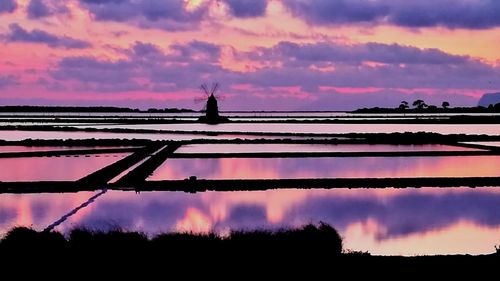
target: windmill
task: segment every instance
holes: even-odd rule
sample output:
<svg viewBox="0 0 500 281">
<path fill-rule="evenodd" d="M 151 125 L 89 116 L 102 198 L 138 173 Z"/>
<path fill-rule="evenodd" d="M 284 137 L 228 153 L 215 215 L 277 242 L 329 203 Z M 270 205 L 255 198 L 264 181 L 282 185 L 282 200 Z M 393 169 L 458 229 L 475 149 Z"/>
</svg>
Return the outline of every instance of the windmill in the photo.
<svg viewBox="0 0 500 281">
<path fill-rule="evenodd" d="M 205 111 L 205 116 L 199 117 L 199 121 L 205 122 L 209 124 L 215 124 L 223 122 L 228 120 L 228 119 L 219 115 L 218 104 L 217 99 L 223 99 L 223 97 L 216 95 L 216 93 L 219 87 L 219 83 L 213 83 L 211 89 L 205 84 L 201 84 L 200 88 L 206 97 L 200 98 L 195 98 L 195 102 L 207 101 L 202 111 Z"/>
<path fill-rule="evenodd" d="M 201 111 L 204 112 L 207 110 L 207 103 L 209 98 L 213 95 L 216 100 L 222 100 L 225 98 L 224 97 L 217 94 L 216 93 L 219 87 L 219 83 L 213 83 L 211 87 L 210 87 L 206 84 L 201 84 L 200 88 L 203 94 L 203 96 L 194 98 L 194 102 L 198 104 L 199 103 L 205 103 L 205 104 Z"/>
</svg>

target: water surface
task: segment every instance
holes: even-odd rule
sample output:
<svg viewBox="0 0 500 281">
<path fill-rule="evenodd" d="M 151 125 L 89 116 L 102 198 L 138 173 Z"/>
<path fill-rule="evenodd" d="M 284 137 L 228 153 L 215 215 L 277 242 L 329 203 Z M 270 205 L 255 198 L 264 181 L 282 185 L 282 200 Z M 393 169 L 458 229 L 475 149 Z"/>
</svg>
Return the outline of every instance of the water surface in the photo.
<svg viewBox="0 0 500 281">
<path fill-rule="evenodd" d="M 68 131 L 35 131 L 13 130 L 0 130 L 0 140 L 13 141 L 19 141 L 27 139 L 46 140 L 86 139 L 133 139 L 166 140 L 182 140 L 205 139 L 259 139 L 263 138 L 268 139 L 282 139 L 283 137 L 276 136 L 248 135 L 242 135 L 220 134 L 215 135 L 199 134 L 186 134 L 164 133 L 153 134 L 149 133 L 123 133 L 101 132 Z M 302 139 L 299 137 L 285 137 L 291 139 Z"/>
<path fill-rule="evenodd" d="M 199 123 L 181 124 L 151 124 L 129 125 L 107 125 L 97 126 L 100 128 L 117 129 L 115 128 L 128 129 L 146 129 L 170 131 L 202 131 L 225 132 L 239 132 L 296 133 L 323 134 L 369 133 L 378 133 L 429 132 L 443 134 L 475 134 L 500 135 L 500 126 L 497 124 L 343 124 L 335 123 L 331 124 L 325 123 L 256 123 L 229 123 L 214 125 L 203 124 Z M 81 127 L 96 127 L 94 126 L 78 126 Z"/>
<path fill-rule="evenodd" d="M 75 156 L 49 157 L 12 158 L 0 158 L 0 181 L 8 182 L 21 181 L 60 181 L 77 180 L 89 174 L 115 162 L 129 155 L 128 153 L 116 153 L 114 154 L 102 154 Z"/>
<path fill-rule="evenodd" d="M 144 192 L 140 193 L 109 191 L 56 228 L 66 233 L 77 226 L 95 230 L 126 229 L 132 231 L 142 231 L 150 235 L 172 231 L 215 232 L 226 233 L 232 229 L 276 229 L 284 227 L 294 227 L 309 223 L 326 222 L 335 227 L 344 237 L 344 248 L 384 255 L 487 254 L 494 252 L 494 246 L 500 242 L 500 187 L 488 188 L 452 188 L 388 189 L 283 190 L 227 192 L 208 192 L 193 194 L 178 192 Z M 0 194 L 0 236 L 14 226 L 31 226 L 38 230 L 43 229 L 84 202 L 95 193 L 80 192 L 71 194 L 30 194 L 20 195 Z"/>
<path fill-rule="evenodd" d="M 8 231 L 14 227 L 19 226 L 31 227 L 39 231 L 56 221 L 61 217 L 84 202 L 95 193 L 92 192 L 80 192 L 76 193 L 69 193 L 59 194 L 55 193 L 39 194 L 0 194 L 0 238 Z M 77 220 L 79 216 L 85 215 L 85 209 L 76 214 L 73 218 Z"/>
<path fill-rule="evenodd" d="M 376 190 L 372 189 L 302 190 L 278 190 L 247 192 L 211 192 L 192 194 L 177 192 L 145 192 L 141 193 L 109 191 L 90 205 L 61 225 L 57 230 L 68 231 L 75 227 L 87 227 L 93 229 L 107 230 L 119 227 L 131 230 L 143 231 L 151 235 L 162 232 L 173 231 L 187 231 L 200 232 L 213 231 L 225 233 L 231 229 L 254 229 L 258 228 L 273 229 L 298 226 L 309 223 L 326 222 L 335 227 L 344 238 L 344 247 L 348 249 L 371 252 L 372 254 L 393 255 L 452 254 L 484 254 L 494 252 L 494 246 L 500 242 L 500 193 L 498 188 L 452 188 L 390 189 Z M 27 204 L 17 209 L 26 209 L 28 216 L 32 207 Z M 49 209 L 56 208 L 57 204 L 53 207 L 47 203 Z"/>
<path fill-rule="evenodd" d="M 411 151 L 472 151 L 480 149 L 469 148 L 457 146 L 434 144 L 412 145 L 360 144 L 282 144 L 274 143 L 272 144 L 194 144 L 181 146 L 176 152 L 181 153 L 251 153 L 272 152 L 276 153 L 283 152 L 376 152 Z"/>
<path fill-rule="evenodd" d="M 488 146 L 496 147 L 500 147 L 500 141 L 489 141 L 485 142 L 463 142 L 466 144 L 472 144 Z"/>
<path fill-rule="evenodd" d="M 477 177 L 500 176 L 500 156 L 451 156 L 415 157 L 354 157 L 288 158 L 211 158 L 167 159 L 147 180 L 161 180 L 184 179 L 192 176 L 196 176 L 201 179 L 271 179 L 294 178 L 391 178 L 414 177 Z"/>
<path fill-rule="evenodd" d="M 83 150 L 102 149 L 128 148 L 133 148 L 135 147 L 113 146 L 28 146 L 10 145 L 4 146 L 0 145 L 0 153 L 4 153 L 9 152 L 9 153 L 16 152 L 37 152 L 60 151 Z"/>
</svg>

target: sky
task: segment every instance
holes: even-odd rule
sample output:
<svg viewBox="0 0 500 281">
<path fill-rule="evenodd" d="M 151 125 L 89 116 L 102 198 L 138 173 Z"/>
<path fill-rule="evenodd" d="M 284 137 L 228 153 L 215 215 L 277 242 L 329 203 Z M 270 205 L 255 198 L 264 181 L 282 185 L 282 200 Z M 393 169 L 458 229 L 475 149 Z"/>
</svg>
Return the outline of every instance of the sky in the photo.
<svg viewBox="0 0 500 281">
<path fill-rule="evenodd" d="M 221 110 L 349 110 L 362 107 L 397 107 L 403 99 L 410 102 L 419 99 L 439 106 L 446 100 L 453 106 L 475 106 L 482 93 L 500 92 L 500 1 L 490 0 L 180 0 L 0 0 L 0 105 L 38 105 L 119 106 L 145 109 L 175 107 L 200 109 L 204 106 L 194 101 L 204 96 L 198 87 L 203 83 L 220 82 Z"/>
</svg>

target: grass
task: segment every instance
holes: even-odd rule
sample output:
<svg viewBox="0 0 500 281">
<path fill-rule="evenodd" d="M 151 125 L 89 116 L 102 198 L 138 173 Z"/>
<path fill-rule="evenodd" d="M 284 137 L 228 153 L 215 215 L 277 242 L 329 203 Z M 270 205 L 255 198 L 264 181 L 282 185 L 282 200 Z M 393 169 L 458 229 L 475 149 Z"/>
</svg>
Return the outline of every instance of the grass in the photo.
<svg viewBox="0 0 500 281">
<path fill-rule="evenodd" d="M 299 253 L 313 255 L 339 256 L 342 252 L 342 239 L 334 228 L 322 223 L 318 225 L 309 224 L 300 228 L 274 231 L 257 230 L 253 231 L 232 231 L 229 236 L 223 236 L 213 233 L 204 234 L 184 233 L 165 233 L 149 238 L 145 234 L 138 232 L 128 232 L 121 230 L 116 230 L 105 232 L 76 229 L 72 230 L 67 237 L 59 232 L 38 232 L 30 228 L 18 227 L 10 230 L 0 243 L 0 251 L 12 253 L 16 252 L 31 253 L 49 252 L 64 255 L 71 253 L 78 254 L 89 252 L 119 257 L 126 256 L 130 253 L 135 253 L 152 255 L 168 253 L 174 256 L 189 256 L 195 254 L 200 257 L 240 256 L 257 254 L 284 258 Z"/>
<path fill-rule="evenodd" d="M 195 275 L 220 277 L 228 274 L 234 278 L 239 279 L 250 276 L 258 278 L 272 274 L 294 276 L 299 273 L 335 277 L 346 275 L 353 277 L 360 276 L 378 276 L 385 277 L 393 275 L 399 278 L 408 274 L 421 274 L 428 277 L 430 273 L 448 276 L 452 274 L 472 273 L 476 275 L 490 272 L 496 268 L 500 259 L 500 252 L 477 256 L 464 255 L 403 257 L 399 256 L 374 256 L 367 252 L 346 250 L 342 246 L 342 239 L 334 228 L 326 224 L 321 223 L 317 225 L 310 224 L 299 228 L 274 231 L 233 231 L 227 236 L 221 236 L 214 233 L 203 234 L 183 233 L 164 233 L 151 237 L 139 232 L 127 232 L 119 229 L 107 232 L 94 231 L 83 229 L 74 229 L 66 236 L 58 232 L 38 232 L 32 229 L 21 227 L 12 229 L 0 242 L 0 268 L 8 270 L 19 267 L 25 271 L 16 271 L 16 274 L 24 274 L 37 267 L 52 272 L 67 269 L 74 269 L 73 273 L 94 275 L 103 271 L 116 275 L 127 275 L 133 272 L 141 274 L 153 274 L 157 276 L 168 276 L 176 273 L 185 276 Z M 403 276 L 398 272 L 406 272 Z M 37 275 L 41 272 L 33 271 Z"/>
</svg>

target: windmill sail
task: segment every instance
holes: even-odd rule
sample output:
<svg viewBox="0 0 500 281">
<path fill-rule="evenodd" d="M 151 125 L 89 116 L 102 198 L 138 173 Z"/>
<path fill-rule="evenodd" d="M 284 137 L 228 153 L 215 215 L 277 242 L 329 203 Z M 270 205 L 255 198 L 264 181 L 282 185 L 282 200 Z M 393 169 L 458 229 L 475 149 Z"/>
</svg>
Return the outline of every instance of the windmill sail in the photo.
<svg viewBox="0 0 500 281">
<path fill-rule="evenodd" d="M 216 93 L 219 87 L 219 83 L 214 83 L 210 89 L 206 84 L 201 85 L 200 87 L 203 92 L 206 96 L 206 104 L 204 108 L 205 116 L 200 117 L 199 121 L 205 122 L 209 124 L 216 124 L 228 121 L 228 119 L 219 115 L 218 103 Z"/>
</svg>

